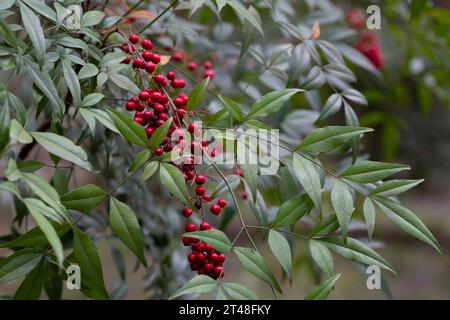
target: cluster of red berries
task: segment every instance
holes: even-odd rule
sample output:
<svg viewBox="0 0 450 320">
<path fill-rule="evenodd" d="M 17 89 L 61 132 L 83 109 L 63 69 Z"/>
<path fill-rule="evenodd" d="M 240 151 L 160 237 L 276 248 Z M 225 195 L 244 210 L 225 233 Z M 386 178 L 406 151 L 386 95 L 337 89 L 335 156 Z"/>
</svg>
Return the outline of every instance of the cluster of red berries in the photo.
<svg viewBox="0 0 450 320">
<path fill-rule="evenodd" d="M 149 39 L 142 39 L 133 33 L 129 38 L 129 43 L 122 44 L 121 49 L 130 55 L 124 59 L 123 63 L 132 64 L 135 71 L 140 74 L 141 70 L 145 70 L 150 76 L 149 81 L 151 88 L 146 88 L 139 92 L 138 96 L 130 98 L 125 105 L 126 110 L 134 112 L 134 121 L 145 127 L 145 131 L 148 137 L 151 137 L 156 129 L 161 126 L 173 115 L 174 120 L 168 131 L 167 135 L 162 142 L 154 151 L 156 156 L 160 156 L 167 152 L 179 150 L 183 153 L 182 162 L 177 166 L 182 173 L 186 181 L 195 180 L 195 195 L 190 198 L 196 208 L 201 209 L 203 203 L 207 203 L 212 214 L 218 216 L 227 205 L 226 199 L 221 198 L 215 203 L 211 203 L 211 198 L 206 192 L 204 185 L 207 179 L 204 175 L 197 173 L 195 157 L 207 153 L 212 157 L 216 156 L 217 150 L 207 151 L 207 141 L 203 140 L 199 143 L 194 139 L 202 133 L 195 123 L 190 123 L 187 128 L 190 140 L 185 137 L 185 130 L 183 130 L 183 118 L 192 116 L 193 112 L 186 112 L 186 104 L 189 96 L 182 92 L 177 92 L 177 89 L 183 89 L 187 83 L 182 79 L 177 77 L 174 71 L 168 71 L 165 76 L 157 70 L 161 70 L 158 66 L 161 61 L 161 56 L 151 50 L 155 47 Z M 209 244 L 190 237 L 183 237 L 182 241 L 185 246 L 191 246 L 192 251 L 187 257 L 192 270 L 216 278 L 223 277 L 223 264 L 225 260 L 225 255 L 213 249 Z M 204 63 L 204 77 L 214 77 L 215 73 L 212 69 L 212 63 L 208 61 Z M 198 225 L 199 230 L 210 230 L 214 228 L 204 220 Z M 175 61 L 183 61 L 183 54 L 177 50 L 172 57 Z M 192 223 L 188 223 L 185 228 L 186 232 L 197 231 L 197 226 Z M 192 208 L 184 207 L 182 214 L 188 218 L 193 214 Z M 187 65 L 188 70 L 195 71 L 198 66 L 191 60 Z M 186 140 L 190 141 L 190 153 L 187 157 L 184 153 L 187 144 Z M 171 101 L 170 94 L 175 95 Z M 175 137 L 175 141 L 171 141 L 171 137 Z"/>
<path fill-rule="evenodd" d="M 208 60 L 203 63 L 203 77 L 206 78 L 208 77 L 213 78 L 215 77 L 215 72 L 212 68 L 212 62 Z M 172 54 L 172 59 L 177 62 L 184 62 L 185 58 L 183 52 L 179 51 L 175 51 L 173 55 Z M 187 69 L 193 72 L 197 70 L 198 70 L 199 67 L 196 61 L 189 60 L 186 64 Z"/>
<path fill-rule="evenodd" d="M 366 30 L 362 31 L 358 40 L 356 44 L 355 43 L 355 48 L 367 57 L 373 64 L 377 69 L 382 69 L 384 65 L 384 59 L 379 40 L 373 32 Z M 364 28 L 365 24 L 365 17 L 363 13 L 358 9 L 355 8 L 348 11 L 346 15 L 346 20 L 351 28 L 360 30 Z"/>
</svg>

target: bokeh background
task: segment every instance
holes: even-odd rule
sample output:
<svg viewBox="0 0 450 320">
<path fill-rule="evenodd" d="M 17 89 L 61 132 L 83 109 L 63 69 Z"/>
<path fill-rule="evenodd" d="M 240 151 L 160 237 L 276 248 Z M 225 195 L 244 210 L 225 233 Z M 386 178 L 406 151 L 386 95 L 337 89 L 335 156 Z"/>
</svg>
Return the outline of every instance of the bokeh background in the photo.
<svg viewBox="0 0 450 320">
<path fill-rule="evenodd" d="M 366 285 L 365 272 L 335 255 L 336 271 L 343 274 L 329 298 L 336 299 L 450 299 L 450 266 L 449 262 L 450 236 L 450 62 L 450 1 L 333 1 L 346 11 L 352 8 L 363 10 L 370 4 L 377 4 L 381 7 L 382 29 L 374 31 L 380 42 L 384 62 L 382 78 L 378 79 L 357 68 L 354 69 L 358 79 L 357 88 L 368 98 L 369 108 L 360 111 L 361 125 L 373 127 L 377 130 L 365 144 L 373 160 L 392 161 L 410 165 L 412 170 L 402 177 L 413 179 L 423 177 L 426 181 L 402 198 L 403 203 L 417 214 L 436 236 L 445 251 L 443 258 L 423 243 L 407 235 L 378 215 L 375 237 L 380 240 L 380 252 L 395 268 L 398 275 L 384 273 L 383 290 L 367 290 Z M 287 299 L 301 299 L 313 284 L 312 267 L 305 257 L 307 253 L 305 244 L 300 239 L 296 246 L 294 283 L 290 285 L 286 279 L 282 284 Z M 127 299 L 145 299 L 148 295 L 144 292 L 146 272 L 142 267 L 135 269 L 136 262 L 126 249 L 121 248 L 127 273 L 128 291 L 122 295 Z M 227 268 L 227 281 L 245 283 L 263 298 L 271 298 L 270 291 L 263 283 L 242 270 L 237 261 L 232 259 Z M 107 242 L 99 242 L 107 287 L 119 279 Z M 8 194 L 0 192 L 0 235 L 8 234 L 13 215 Z M 10 73 L 0 71 L 0 81 L 11 89 L 21 80 L 10 77 Z M 0 285 L 0 296 L 13 294 L 19 282 Z M 240 224 L 232 222 L 227 228 L 227 232 L 234 234 L 239 230 Z M 82 298 L 76 291 L 65 291 L 64 298 Z M 30 158 L 45 159 L 45 153 L 35 149 Z M 364 233 L 363 229 L 355 223 L 352 234 Z M 275 264 L 275 259 L 268 250 L 264 255 Z M 82 172 L 76 172 L 78 181 L 86 180 Z M 45 168 L 40 171 L 43 175 L 51 173 Z M 383 242 L 384 239 L 388 244 L 385 248 Z"/>
</svg>

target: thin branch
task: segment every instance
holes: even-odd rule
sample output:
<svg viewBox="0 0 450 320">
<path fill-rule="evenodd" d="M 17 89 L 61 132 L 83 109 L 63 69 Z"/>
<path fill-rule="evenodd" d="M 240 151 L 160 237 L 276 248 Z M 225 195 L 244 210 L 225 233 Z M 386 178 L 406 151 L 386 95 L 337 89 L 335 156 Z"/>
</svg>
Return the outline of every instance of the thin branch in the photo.
<svg viewBox="0 0 450 320">
<path fill-rule="evenodd" d="M 148 24 L 141 29 L 138 33 L 139 34 L 143 33 L 147 28 L 149 28 L 165 14 L 177 4 L 178 0 L 175 0 L 157 16 Z"/>
</svg>

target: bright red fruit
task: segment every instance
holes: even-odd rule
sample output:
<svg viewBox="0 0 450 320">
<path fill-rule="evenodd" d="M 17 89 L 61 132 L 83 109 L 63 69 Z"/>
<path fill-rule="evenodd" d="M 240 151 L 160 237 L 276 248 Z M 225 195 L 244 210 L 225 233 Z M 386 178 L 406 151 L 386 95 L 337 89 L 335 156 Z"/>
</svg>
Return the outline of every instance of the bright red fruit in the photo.
<svg viewBox="0 0 450 320">
<path fill-rule="evenodd" d="M 195 224 L 191 223 L 187 223 L 189 224 L 186 224 L 185 229 L 186 232 L 192 232 L 196 231 L 196 227 Z"/>
<path fill-rule="evenodd" d="M 186 208 L 188 207 L 184 208 L 182 214 L 183 212 L 183 216 L 188 217 L 190 217 L 192 215 L 193 211 L 191 208 Z"/>
<path fill-rule="evenodd" d="M 129 41 L 134 44 L 136 44 L 140 41 L 140 37 L 139 36 L 135 34 L 131 34 L 129 37 Z"/>
<path fill-rule="evenodd" d="M 227 206 L 227 201 L 225 199 L 221 198 L 219 198 L 217 204 L 222 208 L 223 208 Z"/>
<path fill-rule="evenodd" d="M 221 211 L 221 207 L 219 205 L 215 204 L 216 205 L 212 205 L 210 208 L 211 213 L 215 215 L 219 215 Z"/>
<path fill-rule="evenodd" d="M 142 42 L 142 47 L 147 50 L 151 50 L 153 47 L 153 43 L 148 39 L 144 39 Z"/>
<path fill-rule="evenodd" d="M 203 185 L 206 181 L 206 177 L 204 175 L 198 174 L 195 179 L 195 183 L 198 185 Z"/>
</svg>

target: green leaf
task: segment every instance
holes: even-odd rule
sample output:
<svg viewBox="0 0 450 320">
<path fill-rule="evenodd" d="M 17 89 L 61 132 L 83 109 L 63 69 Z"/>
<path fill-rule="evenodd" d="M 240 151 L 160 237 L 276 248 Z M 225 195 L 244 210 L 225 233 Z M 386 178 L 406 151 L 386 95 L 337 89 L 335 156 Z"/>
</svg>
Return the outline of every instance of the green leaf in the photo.
<svg viewBox="0 0 450 320">
<path fill-rule="evenodd" d="M 189 294 L 204 294 L 211 293 L 215 290 L 217 286 L 217 282 L 209 276 L 203 275 L 196 276 L 175 292 L 169 299 L 173 299 L 179 296 Z"/>
<path fill-rule="evenodd" d="M 326 102 L 320 115 L 316 122 L 319 122 L 324 120 L 339 111 L 342 105 L 342 99 L 340 95 L 336 93 L 331 95 L 330 95 Z"/>
<path fill-rule="evenodd" d="M 110 223 L 113 230 L 120 240 L 137 256 L 144 266 L 148 266 L 144 254 L 144 247 L 141 230 L 140 226 L 135 214 L 129 206 L 113 197 L 111 197 L 110 204 Z"/>
<path fill-rule="evenodd" d="M 245 286 L 239 283 L 222 283 L 221 285 L 224 289 L 230 296 L 233 300 L 258 300 L 258 298 L 256 294 L 251 290 Z"/>
<path fill-rule="evenodd" d="M 0 284 L 2 284 L 14 280 L 23 276 L 28 273 L 32 270 L 38 265 L 41 260 L 43 256 L 42 252 L 34 249 L 27 248 L 18 251 L 5 258 L 0 260 Z"/>
<path fill-rule="evenodd" d="M 226 253 L 230 251 L 232 246 L 230 241 L 226 235 L 222 231 L 218 230 L 206 230 L 204 231 L 198 231 L 190 232 L 183 234 L 184 237 L 188 237 L 197 238 L 209 244 L 216 250 L 222 253 Z"/>
<path fill-rule="evenodd" d="M 6 100 L 2 107 L 0 111 L 0 153 L 5 148 L 8 143 L 9 139 L 10 123 L 10 115 L 9 108 L 7 100 Z"/>
<path fill-rule="evenodd" d="M 234 101 L 230 99 L 220 95 L 218 97 L 232 118 L 239 122 L 243 121 L 244 117 L 241 110 L 240 106 Z"/>
<path fill-rule="evenodd" d="M 290 278 L 292 278 L 292 255 L 290 246 L 288 242 L 284 236 L 280 233 L 274 230 L 269 231 L 268 241 L 269 247 L 288 276 Z"/>
<path fill-rule="evenodd" d="M 73 98 L 73 102 L 75 107 L 79 107 L 81 104 L 81 89 L 79 81 L 76 73 L 72 68 L 70 64 L 70 63 L 63 59 L 62 63 L 62 67 L 63 73 L 66 83 Z"/>
<path fill-rule="evenodd" d="M 74 226 L 74 232 L 73 249 L 75 258 L 81 269 L 82 285 L 81 291 L 87 296 L 94 299 L 103 299 L 101 300 L 109 299 L 109 296 L 104 284 L 102 266 L 101 268 L 101 262 L 97 250 L 89 237 Z"/>
<path fill-rule="evenodd" d="M 42 162 L 34 160 L 26 160 L 22 161 L 17 164 L 18 169 L 23 172 L 34 172 L 42 168 L 44 165 Z"/>
<path fill-rule="evenodd" d="M 149 146 L 153 148 L 161 144 L 166 136 L 171 125 L 173 120 L 172 117 L 170 118 L 164 122 L 164 124 L 157 128 L 153 133 L 151 137 L 149 142 Z"/>
<path fill-rule="evenodd" d="M 203 102 L 210 78 L 208 77 L 207 77 L 200 83 L 189 93 L 188 98 L 186 109 L 187 111 L 191 111 L 197 108 Z"/>
<path fill-rule="evenodd" d="M 215 199 L 218 196 L 225 194 L 229 191 L 227 184 L 229 185 L 232 190 L 236 189 L 240 184 L 241 180 L 240 176 L 233 174 L 230 175 L 226 177 L 226 184 L 224 180 L 220 181 L 216 187 L 216 188 L 211 194 L 211 199 Z"/>
<path fill-rule="evenodd" d="M 34 206 L 36 211 L 39 211 L 42 215 L 51 220 L 58 223 L 62 223 L 64 221 L 61 214 L 51 207 L 45 204 L 45 203 L 38 199 L 33 198 L 29 198 L 29 203 L 33 205 Z M 25 199 L 21 199 L 22 201 Z"/>
<path fill-rule="evenodd" d="M 373 131 L 373 129 L 367 128 L 356 127 L 342 126 L 326 126 L 328 127 L 319 128 L 314 130 L 305 137 L 303 141 L 297 149 L 300 149 L 306 152 L 317 153 L 321 153 L 333 150 L 335 149 L 352 138 L 360 135 L 364 133 Z"/>
<path fill-rule="evenodd" d="M 293 157 L 293 170 L 296 177 L 317 208 L 320 210 L 321 208 L 321 192 L 322 190 L 320 177 L 319 173 L 316 168 L 316 165 L 309 160 L 294 152 Z"/>
<path fill-rule="evenodd" d="M 131 172 L 135 172 L 145 164 L 145 162 L 147 162 L 150 157 L 151 153 L 149 149 L 144 149 L 136 155 L 136 156 L 128 171 Z"/>
<path fill-rule="evenodd" d="M 242 170 L 244 178 L 249 188 L 252 195 L 252 199 L 256 201 L 257 195 L 257 188 L 258 172 L 258 168 L 259 168 L 257 164 L 248 164 L 244 163 L 246 164 L 241 164 L 240 166 Z M 246 145 L 245 147 L 248 151 L 252 150 L 252 146 Z"/>
<path fill-rule="evenodd" d="M 118 134 L 122 134 L 121 133 L 112 120 L 108 113 L 102 110 L 96 109 L 91 109 L 79 108 L 80 112 L 82 116 L 86 119 L 91 117 L 98 121 L 110 130 Z"/>
<path fill-rule="evenodd" d="M 22 198 L 19 190 L 17 186 L 13 183 L 9 181 L 4 182 L 0 183 L 0 190 L 4 190 L 9 192 L 13 194 L 19 199 L 21 199 Z"/>
<path fill-rule="evenodd" d="M 302 89 L 308 91 L 318 89 L 324 85 L 325 81 L 325 76 L 320 67 L 316 66 L 314 66 L 310 71 L 302 83 L 301 86 Z"/>
<path fill-rule="evenodd" d="M 9 133 L 12 140 L 23 144 L 27 144 L 32 143 L 33 139 L 30 135 L 17 120 L 13 119 L 12 118 L 10 125 L 10 133 Z"/>
<path fill-rule="evenodd" d="M 368 234 L 368 236 L 369 242 L 372 238 L 373 232 L 374 230 L 376 217 L 376 213 L 374 205 L 372 201 L 369 197 L 367 197 L 364 202 L 363 207 L 364 218 L 366 223 Z"/>
<path fill-rule="evenodd" d="M 38 69 L 37 69 L 35 65 L 26 62 L 26 69 L 27 73 L 33 81 L 34 83 L 43 93 L 49 100 L 56 114 L 61 117 L 65 110 L 65 106 L 48 72 L 42 72 Z"/>
<path fill-rule="evenodd" d="M 15 49 L 17 49 L 19 45 L 18 44 L 17 38 L 13 32 L 12 32 L 10 27 L 5 21 L 1 20 L 0 21 L 0 35 L 1 39 L 11 47 Z"/>
<path fill-rule="evenodd" d="M 95 105 L 100 102 L 104 97 L 105 99 L 105 95 L 100 93 L 91 93 L 84 97 L 81 104 L 84 107 L 89 107 Z"/>
<path fill-rule="evenodd" d="M 134 94 L 134 95 L 138 95 L 140 91 L 136 84 L 127 77 L 123 75 L 115 73 L 108 73 L 109 78 L 114 84 L 123 89 Z"/>
<path fill-rule="evenodd" d="M 99 72 L 99 70 L 94 64 L 88 63 L 81 68 L 78 74 L 78 79 L 81 79 L 79 80 L 90 78 L 96 76 Z"/>
<path fill-rule="evenodd" d="M 100 11 L 95 10 L 93 11 L 89 11 L 85 13 L 82 17 L 81 22 L 81 26 L 84 27 L 90 27 L 98 24 L 102 21 L 106 14 Z"/>
<path fill-rule="evenodd" d="M 44 286 L 45 277 L 43 275 L 45 271 L 45 260 L 41 259 L 37 266 L 31 271 L 23 281 L 17 290 L 14 297 L 15 300 L 39 300 L 43 286 Z"/>
<path fill-rule="evenodd" d="M 156 171 L 157 171 L 159 164 L 159 162 L 157 161 L 152 161 L 146 165 L 143 170 L 139 178 L 139 182 L 142 184 L 152 176 L 153 176 Z"/>
<path fill-rule="evenodd" d="M 274 220 L 272 224 L 273 227 L 286 226 L 292 225 L 296 223 L 306 214 L 310 212 L 313 207 L 313 204 L 310 198 L 307 194 L 304 194 L 299 196 L 295 196 L 283 203 L 280 207 Z"/>
<path fill-rule="evenodd" d="M 8 98 L 10 102 L 14 109 L 15 109 L 18 120 L 21 124 L 23 127 L 26 123 L 27 119 L 27 112 L 21 100 L 13 94 L 9 92 L 8 93 Z M 5 103 L 6 105 L 6 100 Z M 1 124 L 1 119 L 0 122 Z"/>
<path fill-rule="evenodd" d="M 49 132 L 32 132 L 30 133 L 37 142 L 45 149 L 50 153 L 75 164 L 91 172 L 95 171 L 90 163 L 89 163 L 87 154 L 82 148 L 74 144 L 72 141 L 65 137 Z"/>
<path fill-rule="evenodd" d="M 5 248 L 30 247 L 38 247 L 48 245 L 49 243 L 46 236 L 43 232 L 39 226 L 28 231 L 11 241 L 1 244 L 0 243 L 0 247 Z M 70 224 L 66 223 L 61 224 L 53 223 L 52 224 L 55 229 L 57 234 L 60 238 L 64 235 L 71 230 Z"/>
<path fill-rule="evenodd" d="M 245 119 L 249 119 L 266 116 L 278 111 L 291 97 L 297 93 L 304 91 L 300 89 L 282 89 L 284 90 L 274 91 L 269 93 L 265 95 L 252 106 L 250 110 Z"/>
<path fill-rule="evenodd" d="M 47 220 L 42 211 L 42 206 L 39 205 L 40 201 L 36 199 L 27 198 L 22 200 L 32 216 L 45 235 L 48 241 L 52 247 L 55 253 L 59 265 L 62 266 L 64 258 L 63 247 L 60 239 L 54 228 L 51 223 Z"/>
<path fill-rule="evenodd" d="M 339 227 L 339 222 L 338 222 L 336 214 L 331 214 L 333 215 L 328 216 L 321 221 L 314 227 L 309 236 L 310 238 L 315 237 L 326 236 L 332 233 L 338 229 Z"/>
<path fill-rule="evenodd" d="M 360 105 L 367 105 L 367 101 L 363 94 L 356 90 L 351 88 L 352 89 L 347 89 L 342 92 L 342 96 L 347 99 Z"/>
<path fill-rule="evenodd" d="M 381 72 L 376 68 L 366 56 L 351 46 L 343 43 L 335 43 L 335 46 L 341 51 L 342 55 L 356 65 L 371 72 L 373 74 L 379 77 L 381 76 Z"/>
<path fill-rule="evenodd" d="M 336 213 L 336 215 L 340 225 L 344 243 L 346 242 L 348 231 L 348 227 L 352 218 L 352 214 L 354 209 L 353 204 L 353 198 L 345 183 L 341 181 L 336 179 L 333 186 L 331 193 L 331 197 L 332 205 Z"/>
<path fill-rule="evenodd" d="M 36 51 L 38 59 L 43 62 L 45 58 L 46 46 L 44 33 L 40 23 L 40 21 L 37 15 L 25 5 L 21 2 L 19 2 L 20 11 L 21 15 L 22 22 L 25 28 Z"/>
<path fill-rule="evenodd" d="M 15 0 L 3 0 L 1 4 L 0 5 L 0 10 L 4 10 L 8 9 L 14 4 Z"/>
<path fill-rule="evenodd" d="M 387 199 L 377 198 L 376 201 L 377 204 L 386 216 L 398 227 L 413 236 L 428 244 L 434 248 L 442 255 L 442 249 L 438 242 L 430 231 L 416 215 L 408 209 L 393 201 Z"/>
<path fill-rule="evenodd" d="M 38 0 L 20 0 L 26 4 L 38 13 L 43 16 L 54 22 L 56 22 L 56 14 L 50 7 L 45 4 L 45 2 Z"/>
<path fill-rule="evenodd" d="M 273 286 L 277 291 L 281 292 L 281 289 L 278 283 L 264 259 L 259 253 L 249 248 L 237 247 L 234 250 L 242 266 L 249 272 L 264 281 Z"/>
<path fill-rule="evenodd" d="M 256 12 L 256 10 L 252 11 L 244 7 L 239 1 L 235 0 L 228 0 L 227 3 L 229 5 L 233 8 L 236 14 L 237 15 L 243 19 L 244 19 L 250 22 L 253 26 L 253 27 L 259 31 L 262 36 L 264 33 L 260 22 L 258 18 L 254 16 L 254 12 Z"/>
<path fill-rule="evenodd" d="M 307 295 L 305 296 L 305 300 L 323 300 L 327 298 L 334 286 L 337 280 L 340 278 L 341 274 L 335 274 L 337 275 L 331 277 L 318 285 L 309 291 Z"/>
<path fill-rule="evenodd" d="M 219 12 L 223 9 L 223 7 L 227 5 L 228 0 L 216 0 L 216 2 Z"/>
<path fill-rule="evenodd" d="M 111 116 L 117 128 L 121 134 L 128 142 L 132 143 L 146 147 L 148 139 L 144 130 L 142 126 L 133 121 L 129 116 L 122 113 L 118 111 L 108 107 L 107 110 Z"/>
<path fill-rule="evenodd" d="M 160 176 L 161 182 L 170 193 L 176 198 L 182 202 L 186 205 L 192 206 L 189 200 L 189 196 L 186 185 L 185 180 L 182 174 L 178 168 L 170 164 L 163 162 L 160 166 Z"/>
<path fill-rule="evenodd" d="M 416 186 L 424 181 L 424 179 L 418 180 L 392 180 L 384 182 L 368 193 L 371 195 L 381 196 L 385 197 L 398 195 Z"/>
<path fill-rule="evenodd" d="M 314 261 L 319 267 L 328 277 L 332 277 L 334 273 L 334 269 L 333 258 L 328 248 L 320 242 L 310 238 L 309 243 L 309 247 L 312 257 Z"/>
<path fill-rule="evenodd" d="M 376 182 L 394 174 L 406 170 L 410 170 L 409 166 L 399 164 L 369 161 L 359 161 L 347 168 L 340 176 L 346 179 L 354 181 L 360 183 L 371 183 Z"/>
<path fill-rule="evenodd" d="M 89 184 L 74 189 L 71 191 L 61 196 L 61 200 L 64 206 L 68 209 L 75 210 L 81 212 L 88 212 L 95 208 L 97 205 L 105 199 L 107 194 L 104 190 L 97 186 L 93 184 Z"/>
<path fill-rule="evenodd" d="M 348 237 L 345 245 L 340 238 L 336 237 L 328 237 L 326 238 L 315 239 L 319 241 L 331 250 L 345 258 L 349 260 L 358 262 L 362 263 L 366 265 L 376 265 L 383 269 L 393 272 L 395 275 L 395 272 L 388 262 L 382 257 L 372 249 L 365 244 L 355 239 Z"/>
</svg>

